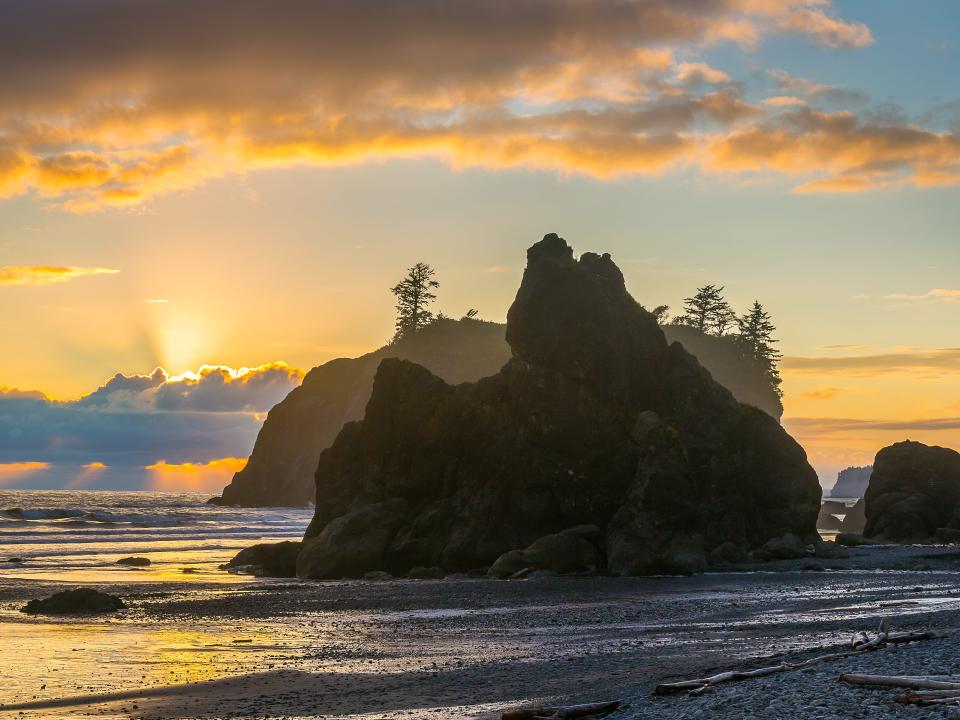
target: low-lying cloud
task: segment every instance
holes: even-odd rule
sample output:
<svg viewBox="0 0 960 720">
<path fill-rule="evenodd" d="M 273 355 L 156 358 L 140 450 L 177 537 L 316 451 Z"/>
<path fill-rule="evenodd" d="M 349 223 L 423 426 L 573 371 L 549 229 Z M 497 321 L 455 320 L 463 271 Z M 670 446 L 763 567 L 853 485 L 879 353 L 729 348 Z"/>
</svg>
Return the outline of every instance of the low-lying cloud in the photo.
<svg viewBox="0 0 960 720">
<path fill-rule="evenodd" d="M 0 271 L 0 285 L 46 285 L 63 282 L 84 276 L 106 274 L 116 274 L 120 270 L 103 267 L 56 266 L 1 266 Z"/>
<path fill-rule="evenodd" d="M 0 485 L 59 487 L 144 487 L 158 489 L 203 489 L 232 474 L 229 470 L 249 454 L 266 412 L 302 381 L 302 372 L 278 362 L 254 368 L 235 369 L 208 365 L 196 372 L 172 378 L 160 367 L 149 375 L 115 375 L 96 390 L 76 400 L 56 401 L 36 391 L 0 389 Z"/>
<path fill-rule="evenodd" d="M 934 377 L 960 372 L 960 348 L 945 348 L 943 349 L 915 349 L 875 354 L 843 355 L 833 356 L 787 356 L 782 359 L 781 368 L 785 375 L 838 375 L 870 377 L 893 373 L 908 373 L 930 377 Z"/>
</svg>

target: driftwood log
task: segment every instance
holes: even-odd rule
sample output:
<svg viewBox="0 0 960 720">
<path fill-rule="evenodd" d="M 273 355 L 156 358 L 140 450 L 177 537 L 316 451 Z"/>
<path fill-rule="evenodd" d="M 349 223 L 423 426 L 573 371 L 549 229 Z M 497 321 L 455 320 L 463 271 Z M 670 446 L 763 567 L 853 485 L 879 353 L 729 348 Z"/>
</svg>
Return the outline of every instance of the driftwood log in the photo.
<svg viewBox="0 0 960 720">
<path fill-rule="evenodd" d="M 851 642 L 853 650 L 829 654 L 798 662 L 784 662 L 773 666 L 751 670 L 739 670 L 727 671 L 706 677 L 690 680 L 657 684 L 653 693 L 657 695 L 665 695 L 685 692 L 695 695 L 701 694 L 714 685 L 734 681 L 740 681 L 809 667 L 823 663 L 846 658 L 876 650 L 891 644 L 897 644 L 934 639 L 942 635 L 931 631 L 894 633 L 889 631 L 889 621 L 884 619 L 873 638 L 862 632 L 854 635 Z"/>
<path fill-rule="evenodd" d="M 505 711 L 501 716 L 501 720 L 572 720 L 578 718 L 584 718 L 601 716 L 612 712 L 620 707 L 622 701 L 614 701 L 566 706 L 523 708 Z"/>
</svg>

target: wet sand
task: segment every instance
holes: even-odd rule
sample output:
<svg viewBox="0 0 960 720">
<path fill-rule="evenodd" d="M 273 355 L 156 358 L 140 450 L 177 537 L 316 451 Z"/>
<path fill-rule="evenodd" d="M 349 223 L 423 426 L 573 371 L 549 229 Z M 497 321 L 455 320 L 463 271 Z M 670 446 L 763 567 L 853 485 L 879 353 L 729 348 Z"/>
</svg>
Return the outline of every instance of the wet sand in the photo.
<svg viewBox="0 0 960 720">
<path fill-rule="evenodd" d="M 715 691 L 698 699 L 649 697 L 655 683 L 758 662 L 781 653 L 799 656 L 819 648 L 846 645 L 853 631 L 874 628 L 879 617 L 890 616 L 898 629 L 960 627 L 960 561 L 954 549 L 871 549 L 858 550 L 846 570 L 816 572 L 781 563 L 781 572 L 712 574 L 687 578 L 532 578 L 520 581 L 450 579 L 438 581 L 332 582 L 316 583 L 252 580 L 227 587 L 213 583 L 120 584 L 102 588 L 125 597 L 131 609 L 106 618 L 50 619 L 23 616 L 15 608 L 62 586 L 7 579 L 0 584 L 0 631 L 4 639 L 0 695 L 3 716 L 164 718 L 261 717 L 436 718 L 494 717 L 498 709 L 534 701 L 591 701 L 622 698 L 630 704 L 612 718 L 741 717 L 744 687 Z M 834 667 L 793 682 L 770 681 L 751 688 L 747 696 L 791 701 L 768 714 L 764 702 L 751 712 L 754 717 L 840 717 L 814 702 L 838 691 Z M 912 653 L 953 653 L 952 639 L 871 654 L 870 663 L 889 664 Z M 871 701 L 870 717 L 900 717 L 901 707 Z"/>
</svg>

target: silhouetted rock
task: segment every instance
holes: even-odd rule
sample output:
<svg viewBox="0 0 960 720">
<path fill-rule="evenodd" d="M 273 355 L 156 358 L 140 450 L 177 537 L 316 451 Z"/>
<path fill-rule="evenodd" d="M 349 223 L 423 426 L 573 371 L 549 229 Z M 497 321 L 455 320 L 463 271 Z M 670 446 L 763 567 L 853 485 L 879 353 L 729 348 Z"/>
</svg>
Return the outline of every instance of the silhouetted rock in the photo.
<svg viewBox="0 0 960 720">
<path fill-rule="evenodd" d="M 861 534 L 853 533 L 849 533 L 841 532 L 836 537 L 835 542 L 839 545 L 850 547 L 869 545 L 874 545 L 878 544 L 874 539 L 865 537 Z"/>
<path fill-rule="evenodd" d="M 848 508 L 846 515 L 845 515 L 840 528 L 840 532 L 845 533 L 862 534 L 866 523 L 865 508 L 866 503 L 864 499 L 860 498 L 852 507 Z"/>
<path fill-rule="evenodd" d="M 801 447 L 767 413 L 738 403 L 680 344 L 669 345 L 653 317 L 629 297 L 621 273 L 609 256 L 586 253 L 577 261 L 563 239 L 550 234 L 530 249 L 523 281 L 508 316 L 507 339 L 514 355 L 499 373 L 472 384 L 451 386 L 419 365 L 391 358 L 381 362 L 363 421 L 346 424 L 332 446 L 321 454 L 316 475 L 318 504 L 297 564 L 300 577 L 357 576 L 378 568 L 402 575 L 414 566 L 440 566 L 452 571 L 488 566 L 508 551 L 529 548 L 537 539 L 580 525 L 597 525 L 606 537 L 607 570 L 614 573 L 692 572 L 705 567 L 707 553 L 725 541 L 753 549 L 788 532 L 813 540 L 821 489 Z"/>
<path fill-rule="evenodd" d="M 734 543 L 728 541 L 720 544 L 710 552 L 708 559 L 711 565 L 729 565 L 746 563 L 750 562 L 750 557 L 743 549 Z"/>
<path fill-rule="evenodd" d="M 117 560 L 117 564 L 132 567 L 146 567 L 151 565 L 151 560 L 143 557 L 125 557 Z"/>
<path fill-rule="evenodd" d="M 871 479 L 865 498 L 866 525 L 864 535 L 899 542 L 918 542 L 935 538 L 939 527 L 960 528 L 960 454 L 954 450 L 907 441 L 884 448 L 877 454 Z"/>
<path fill-rule="evenodd" d="M 872 466 L 866 466 L 864 467 L 852 467 L 842 470 L 838 475 L 837 480 L 829 492 L 830 496 L 836 498 L 862 498 L 864 495 L 868 486 L 873 468 Z"/>
<path fill-rule="evenodd" d="M 938 528 L 936 535 L 938 542 L 945 544 L 960 544 L 960 529 L 948 528 Z"/>
<path fill-rule="evenodd" d="M 847 548 L 835 542 L 821 540 L 814 543 L 815 552 L 815 556 L 820 559 L 845 559 L 851 557 Z"/>
<path fill-rule="evenodd" d="M 846 513 L 846 506 L 842 503 L 826 501 L 821 507 L 817 520 L 817 530 L 833 531 L 840 530 L 843 522 L 835 515 Z"/>
<path fill-rule="evenodd" d="M 769 381 L 765 367 L 750 354 L 745 352 L 736 335 L 717 336 L 705 333 L 695 327 L 669 324 L 661 327 L 668 342 L 678 342 L 706 368 L 714 379 L 730 391 L 738 401 L 760 409 L 778 420 L 783 416 L 783 405 L 775 387 Z"/>
<path fill-rule="evenodd" d="M 302 546 L 302 542 L 284 541 L 277 543 L 262 543 L 242 550 L 227 563 L 220 567 L 223 569 L 245 572 L 258 576 L 275 577 L 296 577 L 296 560 Z"/>
<path fill-rule="evenodd" d="M 446 574 L 443 568 L 437 567 L 427 567 L 417 566 L 410 569 L 407 574 L 407 578 L 412 579 L 442 579 Z"/>
<path fill-rule="evenodd" d="M 494 577 L 509 577 L 521 570 L 528 568 L 562 574 L 592 573 L 602 566 L 602 554 L 595 543 L 602 541 L 602 531 L 596 526 L 589 525 L 570 528 L 561 532 L 544 536 L 536 540 L 524 550 L 513 550 L 500 556 L 487 573 Z"/>
<path fill-rule="evenodd" d="M 797 559 L 806 557 L 806 545 L 801 538 L 792 533 L 785 533 L 784 535 L 771 539 L 754 552 L 754 559 L 762 561 Z"/>
<path fill-rule="evenodd" d="M 45 599 L 36 599 L 29 601 L 25 607 L 21 608 L 21 612 L 32 614 L 89 614 L 110 612 L 126 608 L 125 604 L 119 597 L 101 592 L 91 588 L 79 588 L 71 590 L 59 592 Z"/>
<path fill-rule="evenodd" d="M 509 348 L 504 339 L 504 325 L 470 319 L 460 320 L 441 319 L 412 336 L 355 359 L 335 359 L 311 370 L 305 377 L 303 383 L 270 411 L 246 465 L 223 491 L 222 497 L 210 500 L 215 504 L 250 506 L 305 506 L 314 500 L 314 475 L 320 453 L 330 445 L 346 422 L 361 419 L 372 388 L 374 375 L 382 359 L 390 357 L 404 358 L 423 365 L 450 383 L 474 381 L 497 372 L 510 357 Z"/>
</svg>

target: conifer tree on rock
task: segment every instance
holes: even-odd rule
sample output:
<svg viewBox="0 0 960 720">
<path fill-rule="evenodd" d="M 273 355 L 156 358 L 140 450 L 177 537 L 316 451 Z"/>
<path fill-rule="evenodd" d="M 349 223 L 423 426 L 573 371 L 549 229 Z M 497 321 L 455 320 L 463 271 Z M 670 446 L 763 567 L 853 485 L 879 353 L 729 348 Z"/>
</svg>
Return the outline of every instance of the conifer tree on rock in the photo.
<svg viewBox="0 0 960 720">
<path fill-rule="evenodd" d="M 434 320 L 434 316 L 428 306 L 436 299 L 436 295 L 431 291 L 439 287 L 439 283 L 435 278 L 435 271 L 427 264 L 419 262 L 408 270 L 407 276 L 390 290 L 396 298 L 396 315 L 394 342 L 417 332 Z"/>
</svg>

